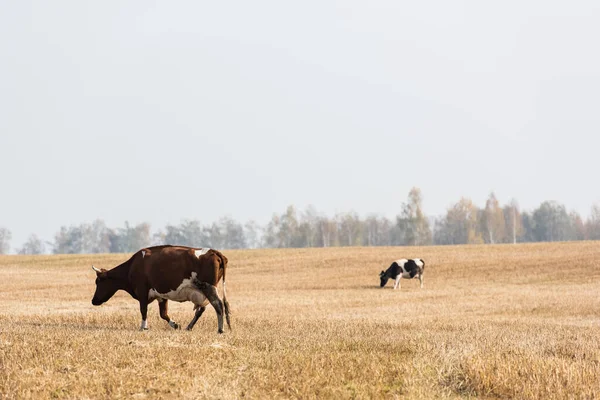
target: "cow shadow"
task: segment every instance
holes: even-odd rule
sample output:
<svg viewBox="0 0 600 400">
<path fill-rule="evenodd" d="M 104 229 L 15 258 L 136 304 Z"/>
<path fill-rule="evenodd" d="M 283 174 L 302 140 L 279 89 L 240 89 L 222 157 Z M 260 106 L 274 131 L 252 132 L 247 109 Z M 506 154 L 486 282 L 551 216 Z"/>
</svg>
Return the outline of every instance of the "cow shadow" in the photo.
<svg viewBox="0 0 600 400">
<path fill-rule="evenodd" d="M 354 286 L 353 288 L 365 290 L 394 290 L 392 285 L 387 285 L 382 288 L 378 284 L 374 284 L 368 285 L 365 284 L 363 285 Z M 416 288 L 404 287 L 404 286 L 400 289 L 396 289 L 396 291 L 406 291 L 423 290 L 425 290 L 418 287 L 415 289 Z"/>
</svg>

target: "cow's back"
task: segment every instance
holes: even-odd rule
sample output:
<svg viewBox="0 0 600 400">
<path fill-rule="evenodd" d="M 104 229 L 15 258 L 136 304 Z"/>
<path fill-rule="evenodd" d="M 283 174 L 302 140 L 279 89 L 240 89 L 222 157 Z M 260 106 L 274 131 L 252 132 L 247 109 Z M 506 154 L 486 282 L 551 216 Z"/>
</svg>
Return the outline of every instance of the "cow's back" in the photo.
<svg viewBox="0 0 600 400">
<path fill-rule="evenodd" d="M 132 277 L 137 283 L 162 293 L 176 290 L 184 280 L 191 280 L 195 278 L 215 286 L 223 274 L 220 269 L 221 257 L 225 258 L 220 252 L 210 249 L 203 254 L 203 249 L 180 246 L 165 245 L 146 248 L 136 253 L 132 267 Z"/>
</svg>

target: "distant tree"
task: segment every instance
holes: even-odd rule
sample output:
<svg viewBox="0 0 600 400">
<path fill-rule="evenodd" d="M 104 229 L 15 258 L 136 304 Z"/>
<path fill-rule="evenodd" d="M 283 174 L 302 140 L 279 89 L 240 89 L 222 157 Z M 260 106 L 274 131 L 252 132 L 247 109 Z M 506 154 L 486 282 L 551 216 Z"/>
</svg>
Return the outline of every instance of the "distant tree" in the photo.
<svg viewBox="0 0 600 400">
<path fill-rule="evenodd" d="M 60 231 L 55 234 L 52 252 L 55 254 L 78 254 L 83 253 L 83 234 L 80 226 L 72 225 L 68 227 L 64 226 L 60 227 Z"/>
<path fill-rule="evenodd" d="M 82 236 L 82 244 L 81 252 L 89 254 L 96 253 L 106 253 L 110 252 L 110 231 L 103 220 L 98 219 L 89 224 L 84 224 L 80 225 L 79 229 Z"/>
<path fill-rule="evenodd" d="M 443 245 L 452 243 L 452 238 L 450 236 L 450 230 L 447 225 L 447 221 L 445 216 L 438 216 L 436 217 L 432 217 L 430 224 L 432 228 L 433 244 L 438 245 Z"/>
<path fill-rule="evenodd" d="M 225 235 L 223 230 L 221 226 L 215 221 L 208 225 L 205 225 L 203 229 L 206 240 L 205 245 L 210 248 L 219 249 L 223 248 L 225 241 Z"/>
<path fill-rule="evenodd" d="M 7 254 L 10 250 L 10 242 L 12 238 L 12 235 L 10 231 L 6 228 L 0 227 L 0 254 Z"/>
<path fill-rule="evenodd" d="M 300 245 L 301 239 L 298 231 L 299 226 L 296 209 L 293 205 L 287 206 L 287 208 L 285 213 L 281 215 L 279 220 L 280 222 L 278 236 L 281 247 L 287 248 L 294 247 L 301 247 Z"/>
<path fill-rule="evenodd" d="M 162 244 L 177 245 L 184 245 L 187 239 L 181 229 L 181 225 L 175 225 L 167 224 L 164 231 L 160 231 L 160 236 L 162 239 Z"/>
<path fill-rule="evenodd" d="M 522 212 L 521 217 L 521 221 L 522 231 L 521 236 L 516 239 L 520 242 L 536 242 L 535 229 L 535 222 L 531 212 Z"/>
<path fill-rule="evenodd" d="M 369 246 L 376 246 L 378 230 L 379 230 L 378 217 L 375 215 L 371 215 L 366 218 L 365 223 L 365 238 L 364 236 L 365 241 L 364 245 Z"/>
<path fill-rule="evenodd" d="M 509 243 L 517 243 L 517 239 L 523 234 L 523 225 L 517 201 L 513 199 L 510 204 L 505 206 L 503 210 L 504 221 L 505 229 L 505 238 L 504 242 Z"/>
<path fill-rule="evenodd" d="M 162 229 L 161 229 L 152 234 L 151 237 L 150 246 L 157 246 L 165 244 L 166 242 L 165 237 L 166 239 L 166 232 Z"/>
<path fill-rule="evenodd" d="M 78 254 L 103 253 L 119 251 L 118 246 L 122 245 L 125 238 L 117 233 L 109 229 L 103 221 L 98 219 L 89 224 L 72 225 L 68 227 L 62 226 L 59 232 L 56 233 L 52 245 L 52 252 L 56 254 Z M 121 248 L 120 251 L 125 251 Z"/>
<path fill-rule="evenodd" d="M 208 239 L 206 233 L 201 224 L 198 220 L 184 220 L 179 226 L 179 232 L 181 236 L 181 240 L 178 244 L 191 247 L 210 247 L 206 244 Z"/>
<path fill-rule="evenodd" d="M 45 247 L 43 242 L 36 234 L 32 234 L 19 250 L 18 253 L 24 255 L 32 255 L 43 254 L 45 251 Z"/>
<path fill-rule="evenodd" d="M 364 222 L 364 230 L 363 245 L 370 246 L 390 246 L 392 242 L 391 238 L 393 226 L 393 223 L 388 219 L 384 217 L 375 215 L 369 215 Z"/>
<path fill-rule="evenodd" d="M 587 238 L 591 240 L 600 240 L 600 203 L 597 203 L 592 206 L 591 210 L 590 215 L 586 222 L 586 228 Z"/>
<path fill-rule="evenodd" d="M 318 227 L 319 215 L 314 206 L 308 206 L 305 210 L 301 215 L 300 219 L 298 222 L 298 240 L 297 240 L 299 247 L 316 247 L 318 238 Z"/>
<path fill-rule="evenodd" d="M 360 217 L 354 212 L 348 212 L 350 213 L 337 214 L 335 219 L 337 223 L 340 243 L 341 246 L 355 246 L 360 244 L 362 240 L 362 229 Z"/>
<path fill-rule="evenodd" d="M 306 239 L 300 229 L 300 225 L 295 207 L 290 205 L 282 215 L 273 214 L 271 221 L 269 222 L 264 230 L 263 241 L 266 247 L 277 248 L 304 247 L 306 242 Z"/>
<path fill-rule="evenodd" d="M 194 247 L 209 247 L 208 245 L 210 232 L 206 228 L 202 226 L 200 222 L 196 220 L 184 220 L 178 225 L 166 225 L 165 230 L 161 230 L 153 235 L 153 243 L 158 244 L 167 244 Z"/>
<path fill-rule="evenodd" d="M 332 247 L 338 245 L 338 229 L 336 221 L 329 218 L 325 216 L 318 217 L 317 226 L 318 235 L 317 237 L 318 245 L 322 247 Z"/>
<path fill-rule="evenodd" d="M 262 242 L 265 247 L 270 248 L 278 248 L 283 247 L 278 234 L 280 229 L 280 218 L 277 214 L 273 214 L 271 219 L 263 231 Z"/>
<path fill-rule="evenodd" d="M 422 195 L 419 188 L 413 187 L 409 193 L 407 203 L 403 203 L 401 215 L 397 217 L 397 223 L 404 236 L 403 244 L 410 245 L 424 245 L 431 244 L 432 239 L 432 235 L 428 219 L 423 212 L 422 207 Z"/>
<path fill-rule="evenodd" d="M 132 227 L 126 220 L 124 227 L 116 230 L 110 230 L 108 234 L 110 243 L 109 248 L 111 253 L 128 253 L 136 251 L 142 248 L 150 246 L 152 242 L 150 229 L 150 225 L 147 223 L 142 223 Z"/>
<path fill-rule="evenodd" d="M 227 249 L 240 249 L 247 248 L 247 244 L 243 225 L 234 220 L 230 217 L 224 217 L 219 220 L 218 224 L 219 224 L 223 233 L 223 241 L 222 248 Z"/>
<path fill-rule="evenodd" d="M 252 220 L 245 223 L 243 228 L 244 230 L 244 236 L 246 239 L 247 247 L 253 249 L 262 247 L 261 238 L 261 228 L 259 224 Z"/>
<path fill-rule="evenodd" d="M 503 211 L 493 191 L 488 197 L 482 217 L 483 226 L 483 236 L 485 243 L 493 244 L 496 243 L 500 243 L 504 241 L 505 231 L 505 219 Z"/>
<path fill-rule="evenodd" d="M 535 241 L 540 242 L 566 241 L 574 238 L 571 220 L 566 210 L 565 206 L 553 201 L 545 201 L 533 213 L 533 232 Z"/>
<path fill-rule="evenodd" d="M 445 217 L 439 224 L 437 231 L 436 243 L 441 244 L 473 244 L 484 243 L 478 228 L 478 208 L 474 205 L 470 199 L 465 198 L 461 198 L 461 200 L 450 208 L 449 208 Z"/>
<path fill-rule="evenodd" d="M 377 218 L 376 223 L 377 230 L 375 236 L 375 246 L 390 246 L 394 244 L 394 236 L 397 235 L 398 228 L 395 223 L 391 220 L 383 216 Z"/>
<path fill-rule="evenodd" d="M 572 240 L 585 240 L 587 235 L 585 225 L 580 215 L 576 211 L 572 211 L 569 215 L 571 222 L 572 232 L 572 236 L 573 234 Z"/>
</svg>

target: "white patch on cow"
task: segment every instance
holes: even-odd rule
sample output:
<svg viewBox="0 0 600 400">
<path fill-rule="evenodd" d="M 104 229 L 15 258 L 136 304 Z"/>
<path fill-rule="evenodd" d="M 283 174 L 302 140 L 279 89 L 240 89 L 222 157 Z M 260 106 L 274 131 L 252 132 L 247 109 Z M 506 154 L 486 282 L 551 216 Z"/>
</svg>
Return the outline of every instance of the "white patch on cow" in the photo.
<svg viewBox="0 0 600 400">
<path fill-rule="evenodd" d="M 142 320 L 141 327 L 140 325 L 140 330 L 147 330 L 148 328 L 147 320 Z"/>
<path fill-rule="evenodd" d="M 206 254 L 210 249 L 211 248 L 201 248 L 203 249 L 195 250 L 195 256 L 199 258 L 202 255 Z"/>
<path fill-rule="evenodd" d="M 144 258 L 146 253 L 143 249 L 142 252 L 141 251 L 142 254 L 143 259 Z"/>
<path fill-rule="evenodd" d="M 401 259 L 393 261 L 396 262 L 403 270 L 404 272 L 404 266 L 408 261 L 408 259 Z"/>
<path fill-rule="evenodd" d="M 400 259 L 395 261 L 399 266 L 400 267 L 402 272 L 401 274 L 402 278 L 409 279 L 411 279 L 410 272 L 409 272 L 405 269 L 405 265 L 408 261 L 408 259 Z M 416 265 L 420 267 L 423 267 L 423 262 L 419 259 L 415 258 L 417 259 L 412 259 L 414 260 Z"/>
<path fill-rule="evenodd" d="M 191 278 L 183 280 L 177 288 L 166 293 L 160 293 L 154 289 L 150 289 L 148 295 L 149 301 L 156 299 L 163 299 L 180 302 L 190 301 L 199 306 L 206 306 L 209 302 L 207 298 L 193 283 L 197 275 L 196 271 L 191 273 Z"/>
<path fill-rule="evenodd" d="M 399 284 L 399 279 L 402 278 L 406 278 L 410 279 L 410 273 L 406 271 L 405 266 L 405 264 L 409 261 L 406 259 L 401 259 L 395 261 L 399 266 L 401 270 L 401 273 L 397 276 L 396 280 L 396 284 L 395 287 L 400 285 Z"/>
</svg>

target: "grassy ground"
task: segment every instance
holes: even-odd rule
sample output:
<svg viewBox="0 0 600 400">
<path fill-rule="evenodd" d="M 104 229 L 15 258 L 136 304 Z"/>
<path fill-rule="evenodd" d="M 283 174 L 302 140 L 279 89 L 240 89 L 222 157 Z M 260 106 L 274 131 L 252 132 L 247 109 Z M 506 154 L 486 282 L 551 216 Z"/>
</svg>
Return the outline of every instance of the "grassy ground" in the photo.
<svg viewBox="0 0 600 400">
<path fill-rule="evenodd" d="M 223 398 L 520 398 L 600 398 L 600 243 L 594 242 L 560 244 L 403 248 L 356 248 L 229 251 L 228 295 L 232 308 L 232 331 L 218 336 L 215 311 L 209 307 L 192 332 L 175 331 L 159 318 L 157 303 L 150 304 L 149 331 L 137 332 L 140 322 L 137 302 L 122 292 L 100 308 L 91 306 L 95 276 L 89 265 L 110 268 L 127 259 L 128 255 L 0 256 L 0 398 Z M 419 289 L 418 280 L 403 280 L 401 291 L 378 287 L 378 272 L 402 256 L 425 258 L 425 289 Z M 170 303 L 170 318 L 186 325 L 193 316 L 191 303 Z"/>
</svg>

